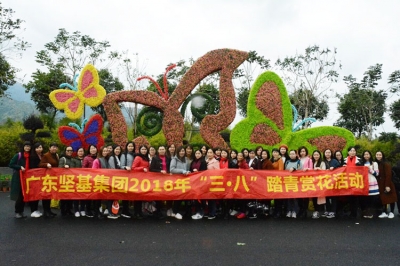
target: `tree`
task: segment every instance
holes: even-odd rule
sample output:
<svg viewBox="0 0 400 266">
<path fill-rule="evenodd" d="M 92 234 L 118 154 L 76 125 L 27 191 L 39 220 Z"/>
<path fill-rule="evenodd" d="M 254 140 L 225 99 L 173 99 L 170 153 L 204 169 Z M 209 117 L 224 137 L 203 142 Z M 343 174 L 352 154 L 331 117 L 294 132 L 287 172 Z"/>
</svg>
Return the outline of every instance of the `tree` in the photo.
<svg viewBox="0 0 400 266">
<path fill-rule="evenodd" d="M 320 99 L 320 102 L 311 91 L 307 89 L 300 89 L 289 95 L 291 103 L 297 108 L 298 114 L 304 118 L 306 113 L 310 111 L 309 116 L 316 119 L 321 121 L 325 119 L 329 111 L 329 107 L 326 99 Z M 304 110 L 308 104 L 309 106 L 309 110 Z M 309 125 L 308 122 L 304 126 L 306 129 Z M 305 99 L 309 102 L 306 104 Z"/>
<path fill-rule="evenodd" d="M 356 82 L 356 78 L 351 75 L 343 77 L 349 89 L 348 93 L 342 96 L 338 96 L 340 100 L 338 110 L 341 116 L 335 125 L 346 128 L 354 133 L 359 137 L 366 132 L 368 139 L 372 140 L 372 134 L 375 127 L 381 125 L 384 121 L 383 116 L 386 109 L 385 105 L 385 101 L 387 97 L 387 93 L 383 90 L 374 90 L 381 78 L 382 68 L 382 64 L 377 64 L 368 68 L 360 82 Z"/>
<path fill-rule="evenodd" d="M 113 61 L 119 57 L 118 52 L 110 52 L 106 55 L 110 46 L 109 41 L 98 41 L 87 35 L 82 35 L 80 31 L 76 31 L 71 34 L 61 27 L 54 41 L 45 44 L 45 49 L 41 50 L 36 53 L 36 60 L 39 64 L 48 68 L 49 69 L 59 69 L 63 70 L 64 74 L 70 76 L 71 78 L 75 77 L 86 64 L 90 63 L 94 65 L 99 64 L 106 63 L 106 65 L 100 68 L 107 68 L 111 65 Z"/>
<path fill-rule="evenodd" d="M 270 68 L 270 60 L 265 58 L 262 56 L 258 55 L 256 51 L 250 51 L 249 56 L 245 63 L 242 64 L 239 68 L 235 70 L 234 75 L 234 79 L 238 80 L 240 85 L 237 88 L 238 94 L 237 101 L 239 113 L 244 117 L 248 116 L 247 115 L 247 105 L 249 94 L 252 84 L 254 80 L 256 70 L 265 70 Z"/>
<path fill-rule="evenodd" d="M 297 107 L 300 120 L 312 116 L 317 119 L 322 120 L 326 118 L 328 111 L 327 107 L 324 103 L 327 99 L 333 95 L 331 85 L 338 82 L 338 70 L 342 66 L 337 62 L 336 57 L 337 52 L 336 47 L 332 50 L 328 48 L 322 50 L 318 45 L 306 47 L 304 54 L 297 54 L 294 56 L 288 56 L 282 60 L 278 59 L 275 64 L 283 71 L 283 76 L 288 88 L 292 89 L 291 94 L 292 104 Z M 321 103 L 321 105 L 314 105 L 317 103 Z M 307 128 L 311 124 L 306 124 Z M 314 110 L 317 106 L 317 111 Z"/>
<path fill-rule="evenodd" d="M 14 54 L 21 55 L 21 52 L 26 50 L 31 45 L 18 35 L 24 30 L 22 28 L 24 21 L 18 18 L 17 19 L 13 19 L 15 12 L 10 8 L 3 8 L 0 2 L 0 52 L 4 55 Z"/>
<path fill-rule="evenodd" d="M 14 85 L 16 81 L 15 80 L 16 69 L 9 64 L 6 60 L 3 54 L 0 53 L 0 97 L 3 96 L 8 87 Z"/>
<path fill-rule="evenodd" d="M 400 129 L 400 100 L 397 100 L 390 105 L 390 110 L 389 108 L 390 113 L 390 117 L 394 123 L 395 127 L 398 129 Z"/>
<path fill-rule="evenodd" d="M 106 91 L 107 94 L 110 93 L 123 90 L 124 89 L 124 85 L 119 81 L 118 77 L 114 77 L 112 73 L 107 69 L 101 69 L 98 73 L 100 81 L 100 85 L 103 86 Z M 103 121 L 107 121 L 107 117 L 104 108 L 102 103 L 100 106 L 90 108 L 94 111 L 98 113 L 102 116 L 103 120 Z"/>
<path fill-rule="evenodd" d="M 21 56 L 21 52 L 25 50 L 31 45 L 18 36 L 23 29 L 22 28 L 24 21 L 20 19 L 13 19 L 14 13 L 15 13 L 12 9 L 8 8 L 3 8 L 0 2 L 0 97 L 3 96 L 8 87 L 13 85 L 17 81 L 15 81 L 17 69 L 11 66 L 7 59 L 13 55 Z"/>
<path fill-rule="evenodd" d="M 52 91 L 58 88 L 60 84 L 67 82 L 68 84 L 73 82 L 63 73 L 61 69 L 56 68 L 54 69 L 50 69 L 49 72 L 43 72 L 39 70 L 32 74 L 32 79 L 29 83 L 24 85 L 27 93 L 31 91 L 31 99 L 35 102 L 36 108 L 40 112 L 48 114 L 53 122 L 56 115 L 59 110 L 55 108 L 50 100 L 49 95 Z"/>
</svg>

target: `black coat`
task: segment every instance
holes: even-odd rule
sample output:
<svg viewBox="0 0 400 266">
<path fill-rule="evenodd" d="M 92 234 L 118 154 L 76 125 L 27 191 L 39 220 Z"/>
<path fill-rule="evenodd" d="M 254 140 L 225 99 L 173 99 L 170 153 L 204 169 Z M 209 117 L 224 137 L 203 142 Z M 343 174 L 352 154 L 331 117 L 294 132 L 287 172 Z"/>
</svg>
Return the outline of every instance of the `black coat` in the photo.
<svg viewBox="0 0 400 266">
<path fill-rule="evenodd" d="M 152 158 L 149 171 L 152 172 L 161 172 L 162 168 L 162 161 L 158 155 L 157 155 Z M 167 173 L 171 172 L 170 171 L 170 168 L 171 158 L 167 156 L 164 157 L 166 157 Z"/>
</svg>

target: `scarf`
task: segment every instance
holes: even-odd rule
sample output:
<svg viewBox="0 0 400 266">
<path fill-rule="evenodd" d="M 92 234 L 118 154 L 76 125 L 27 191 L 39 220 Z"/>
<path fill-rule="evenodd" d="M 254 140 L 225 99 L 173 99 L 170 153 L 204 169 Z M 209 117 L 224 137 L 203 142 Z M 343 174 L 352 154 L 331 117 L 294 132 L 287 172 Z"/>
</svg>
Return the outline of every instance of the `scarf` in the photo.
<svg viewBox="0 0 400 266">
<path fill-rule="evenodd" d="M 30 154 L 28 152 L 24 152 L 25 166 L 25 170 L 29 170 L 29 160 Z"/>
</svg>

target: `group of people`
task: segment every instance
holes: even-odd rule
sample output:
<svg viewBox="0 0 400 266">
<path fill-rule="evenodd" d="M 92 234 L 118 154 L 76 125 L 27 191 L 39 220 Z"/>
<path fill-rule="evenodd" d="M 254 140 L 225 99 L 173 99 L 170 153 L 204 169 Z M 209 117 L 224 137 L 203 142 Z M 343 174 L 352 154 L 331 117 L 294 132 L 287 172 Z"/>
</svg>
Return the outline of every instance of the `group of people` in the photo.
<svg viewBox="0 0 400 266">
<path fill-rule="evenodd" d="M 383 210 L 378 218 L 394 218 L 395 203 L 399 204 L 395 185 L 392 181 L 392 168 L 386 160 L 382 151 L 376 151 L 374 160 L 370 151 L 364 151 L 361 158 L 357 157 L 356 147 L 350 147 L 345 158 L 341 152 L 328 149 L 324 151 L 314 150 L 311 155 L 305 146 L 295 149 L 290 149 L 285 145 L 272 149 L 271 156 L 269 150 L 258 147 L 254 150 L 244 149 L 240 151 L 217 148 L 213 149 L 204 145 L 195 151 L 191 145 L 175 147 L 175 145 L 154 147 L 140 146 L 136 154 L 135 142 L 128 142 L 124 148 L 114 144 L 98 148 L 91 144 L 86 152 L 82 147 L 75 151 L 70 146 L 66 147 L 62 154 L 58 155 L 58 144 L 51 143 L 48 152 L 43 154 L 43 144 L 25 142 L 21 151 L 12 158 L 9 165 L 14 171 L 12 180 L 10 198 L 15 201 L 15 218 L 25 218 L 24 211 L 25 204 L 20 181 L 20 171 L 36 168 L 51 168 L 55 167 L 70 168 L 119 169 L 126 171 L 158 172 L 164 174 L 187 174 L 206 170 L 230 168 L 257 170 L 301 171 L 316 170 L 330 170 L 345 166 L 368 166 L 369 196 L 330 197 L 322 198 L 262 199 L 248 200 L 244 199 L 173 201 L 155 201 L 150 203 L 136 200 L 133 201 L 133 215 L 131 211 L 131 201 L 123 200 L 118 212 L 112 209 L 115 201 L 87 200 L 60 200 L 61 216 L 90 217 L 116 219 L 120 217 L 143 219 L 143 205 L 151 206 L 151 215 L 162 220 L 165 214 L 162 210 L 166 203 L 166 215 L 181 220 L 185 216 L 195 220 L 204 218 L 213 219 L 219 214 L 225 218 L 235 217 L 238 219 L 264 217 L 271 215 L 276 218 L 285 216 L 289 218 L 306 217 L 311 199 L 314 209 L 311 218 L 316 219 L 321 217 L 332 218 L 346 213 L 351 217 L 356 217 L 360 207 L 364 218 L 373 218 L 377 200 L 379 200 Z M 38 210 L 38 201 L 30 201 L 31 217 L 37 218 L 42 217 L 51 218 L 57 215 L 50 209 L 50 200 L 42 200 L 43 213 Z"/>
</svg>

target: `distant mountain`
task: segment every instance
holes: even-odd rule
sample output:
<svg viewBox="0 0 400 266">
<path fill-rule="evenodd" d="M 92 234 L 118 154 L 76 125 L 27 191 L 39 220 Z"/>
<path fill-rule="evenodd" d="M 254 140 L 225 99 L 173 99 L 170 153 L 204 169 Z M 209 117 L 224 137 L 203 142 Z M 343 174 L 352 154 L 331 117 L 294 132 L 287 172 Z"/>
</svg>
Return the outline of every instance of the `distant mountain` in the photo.
<svg viewBox="0 0 400 266">
<path fill-rule="evenodd" d="M 31 99 L 31 94 L 25 92 L 25 87 L 23 87 L 23 85 L 19 83 L 17 83 L 12 86 L 9 87 L 6 91 L 6 95 L 15 100 L 18 101 L 26 102 L 34 105 L 34 103 Z"/>
<path fill-rule="evenodd" d="M 3 124 L 9 118 L 14 121 L 22 121 L 24 117 L 33 113 L 39 114 L 35 107 L 34 103 L 31 99 L 31 94 L 25 92 L 25 88 L 21 83 L 17 83 L 14 85 L 9 87 L 6 91 L 6 96 L 0 97 L 0 124 Z M 86 106 L 85 113 L 86 111 L 86 117 L 91 117 L 94 113 L 90 107 Z M 129 117 L 124 107 L 122 110 L 126 123 L 130 124 Z M 56 119 L 59 120 L 65 117 L 64 113 L 57 113 Z"/>
<path fill-rule="evenodd" d="M 6 97 L 1 97 L 0 100 L 0 124 L 2 124 L 8 120 L 6 119 L 10 119 L 13 121 L 22 121 L 24 117 L 25 117 L 33 113 L 38 113 L 35 108 L 35 105 L 27 102 L 19 101 L 14 100 Z"/>
</svg>

